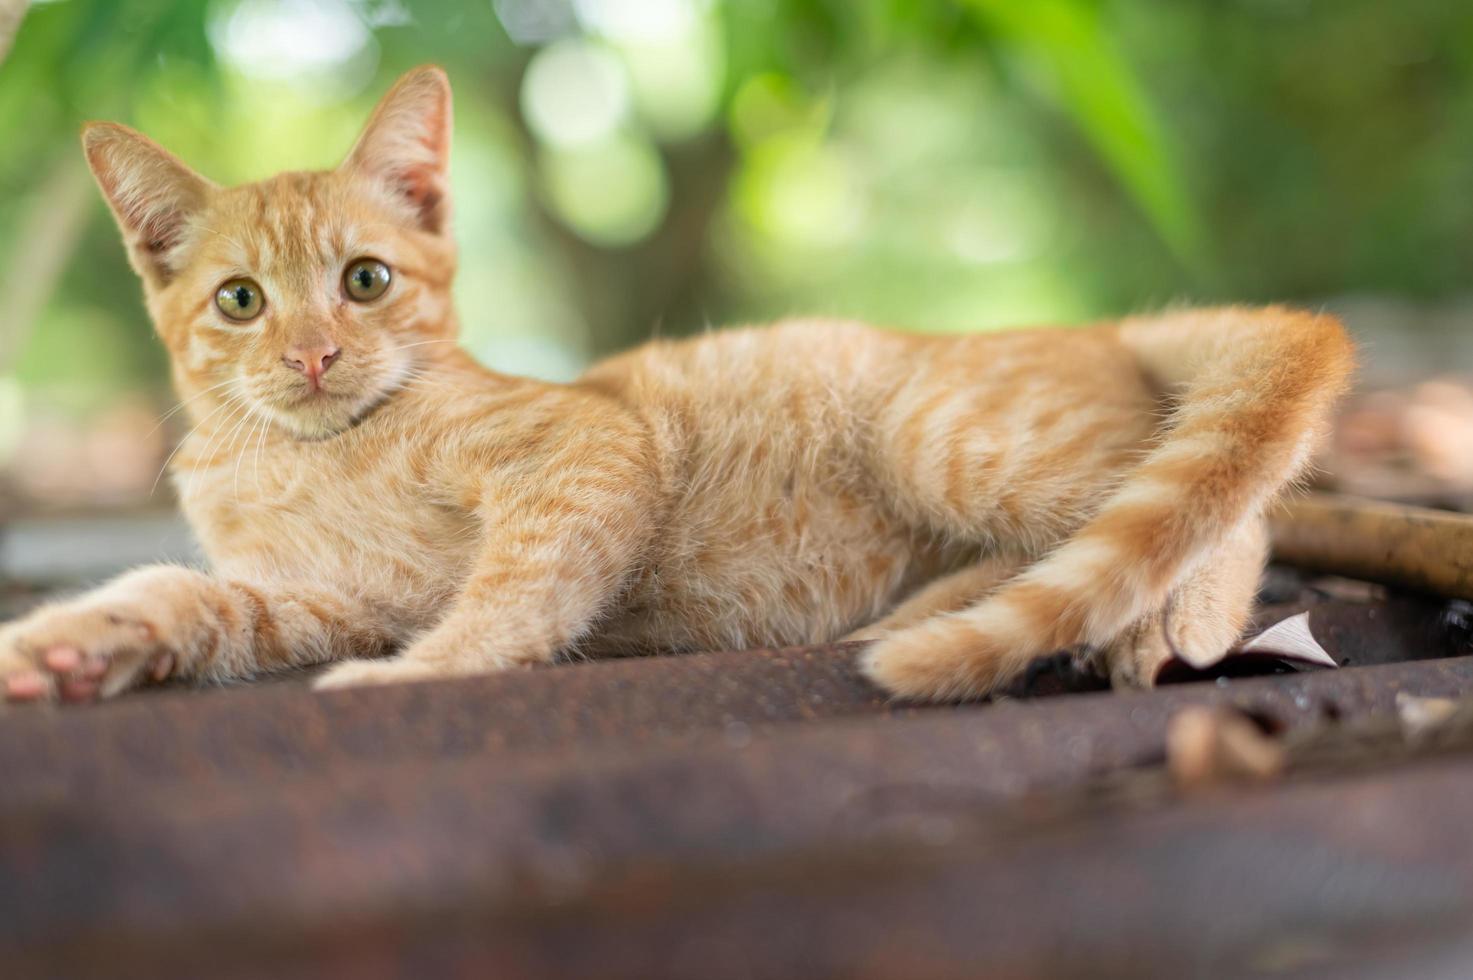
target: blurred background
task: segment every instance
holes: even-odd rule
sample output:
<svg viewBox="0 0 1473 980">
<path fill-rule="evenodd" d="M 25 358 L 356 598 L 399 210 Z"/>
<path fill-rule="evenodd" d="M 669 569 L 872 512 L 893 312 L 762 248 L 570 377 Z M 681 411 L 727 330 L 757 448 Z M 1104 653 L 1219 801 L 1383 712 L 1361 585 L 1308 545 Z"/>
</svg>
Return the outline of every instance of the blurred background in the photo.
<svg viewBox="0 0 1473 980">
<path fill-rule="evenodd" d="M 465 346 L 496 369 L 567 379 L 596 357 L 647 338 L 799 312 L 846 315 L 913 330 L 975 331 L 1040 322 L 1075 322 L 1181 303 L 1291 301 L 1342 313 L 1367 346 L 1361 393 L 1348 405 L 1325 478 L 1349 490 L 1466 507 L 1473 489 L 1473 339 L 1473 6 L 1456 0 L 628 0 L 39 0 L 0 0 L 20 21 L 0 76 L 0 577 L 14 583 L 93 576 L 147 554 L 189 552 L 159 470 L 183 428 L 163 416 L 174 403 L 135 279 L 76 144 L 81 120 L 111 118 L 142 129 L 214 180 L 229 183 L 337 163 L 383 90 L 405 69 L 430 60 L 448 68 L 456 93 L 454 186 Z"/>
</svg>

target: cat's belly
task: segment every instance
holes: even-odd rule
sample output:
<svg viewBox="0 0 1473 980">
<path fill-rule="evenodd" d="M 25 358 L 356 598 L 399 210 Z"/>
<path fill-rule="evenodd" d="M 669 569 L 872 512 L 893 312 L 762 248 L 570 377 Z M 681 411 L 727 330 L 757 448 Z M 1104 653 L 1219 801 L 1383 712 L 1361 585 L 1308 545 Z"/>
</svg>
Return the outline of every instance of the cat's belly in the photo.
<svg viewBox="0 0 1473 980">
<path fill-rule="evenodd" d="M 975 558 L 975 550 L 941 549 L 874 505 L 840 494 L 774 498 L 758 508 L 723 499 L 724 507 L 705 505 L 673 522 L 654 559 L 639 575 L 626 597 L 579 648 L 593 656 L 780 646 L 831 641 L 874 619 L 920 583 Z"/>
</svg>

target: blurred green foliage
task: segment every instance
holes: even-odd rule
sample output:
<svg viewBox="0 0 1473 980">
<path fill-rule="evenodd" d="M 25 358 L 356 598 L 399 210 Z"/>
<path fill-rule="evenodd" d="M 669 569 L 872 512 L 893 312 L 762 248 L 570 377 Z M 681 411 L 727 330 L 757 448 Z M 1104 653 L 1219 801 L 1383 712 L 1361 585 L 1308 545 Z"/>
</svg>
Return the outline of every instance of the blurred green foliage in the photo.
<svg viewBox="0 0 1473 980">
<path fill-rule="evenodd" d="M 137 125 L 218 182 L 336 163 L 382 90 L 404 69 L 431 60 L 449 68 L 457 97 L 456 229 L 463 251 L 460 297 L 468 347 L 501 368 L 567 377 L 594 356 L 651 335 L 801 311 L 850 315 L 917 329 L 972 330 L 1019 322 L 1087 318 L 1178 301 L 1321 301 L 1355 291 L 1433 300 L 1463 289 L 1473 256 L 1473 5 L 1453 0 L 933 0 L 53 0 L 31 6 L 0 79 L 0 281 L 30 298 L 0 317 L 0 396 L 14 431 L 21 403 L 95 410 L 124 389 L 160 385 L 163 373 L 124 254 L 80 163 L 75 133 L 82 119 L 111 118 Z"/>
</svg>

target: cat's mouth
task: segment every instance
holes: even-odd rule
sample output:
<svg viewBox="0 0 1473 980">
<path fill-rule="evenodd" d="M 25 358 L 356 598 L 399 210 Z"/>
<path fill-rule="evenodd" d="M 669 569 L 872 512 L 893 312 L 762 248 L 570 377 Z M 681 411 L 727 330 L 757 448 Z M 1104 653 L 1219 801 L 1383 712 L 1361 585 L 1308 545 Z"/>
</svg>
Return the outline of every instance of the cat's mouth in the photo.
<svg viewBox="0 0 1473 980">
<path fill-rule="evenodd" d="M 401 383 L 408 369 L 390 363 L 386 370 L 347 365 L 350 369 L 344 375 L 336 372 L 320 379 L 316 384 L 303 383 L 259 395 L 258 402 L 270 417 L 294 438 L 301 441 L 322 441 L 358 426 L 393 398 L 394 394 L 405 386 Z"/>
<path fill-rule="evenodd" d="M 351 400 L 356 397 L 353 393 L 325 388 L 305 390 L 292 401 L 292 408 L 300 408 L 325 402 Z"/>
<path fill-rule="evenodd" d="M 367 389 L 323 388 L 318 390 L 298 391 L 283 398 L 267 401 L 263 406 L 274 421 L 298 441 L 323 441 L 358 426 L 387 402 L 393 394 L 393 388 L 380 389 L 375 386 Z"/>
</svg>

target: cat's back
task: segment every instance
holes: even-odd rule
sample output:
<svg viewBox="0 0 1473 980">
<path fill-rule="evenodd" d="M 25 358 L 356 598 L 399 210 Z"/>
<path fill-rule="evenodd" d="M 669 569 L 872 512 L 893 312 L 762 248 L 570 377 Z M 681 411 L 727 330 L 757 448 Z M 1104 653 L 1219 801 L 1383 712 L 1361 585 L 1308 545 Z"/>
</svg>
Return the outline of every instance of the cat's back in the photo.
<svg viewBox="0 0 1473 980">
<path fill-rule="evenodd" d="M 682 339 L 655 340 L 596 364 L 581 380 L 613 395 L 645 416 L 659 435 L 692 446 L 726 447 L 758 440 L 772 453 L 800 441 L 810 448 L 850 437 L 862 402 L 873 399 L 876 378 L 902 370 L 898 366 L 918 349 L 918 340 L 851 321 L 813 318 L 788 320 L 766 326 L 725 328 Z"/>
<path fill-rule="evenodd" d="M 583 379 L 623 391 L 633 397 L 686 396 L 696 394 L 724 400 L 754 398 L 776 386 L 817 383 L 852 376 L 860 366 L 918 348 L 918 339 L 849 320 L 818 318 L 794 318 L 767 325 L 726 327 L 683 338 L 655 339 L 599 362 L 586 373 Z"/>
</svg>

